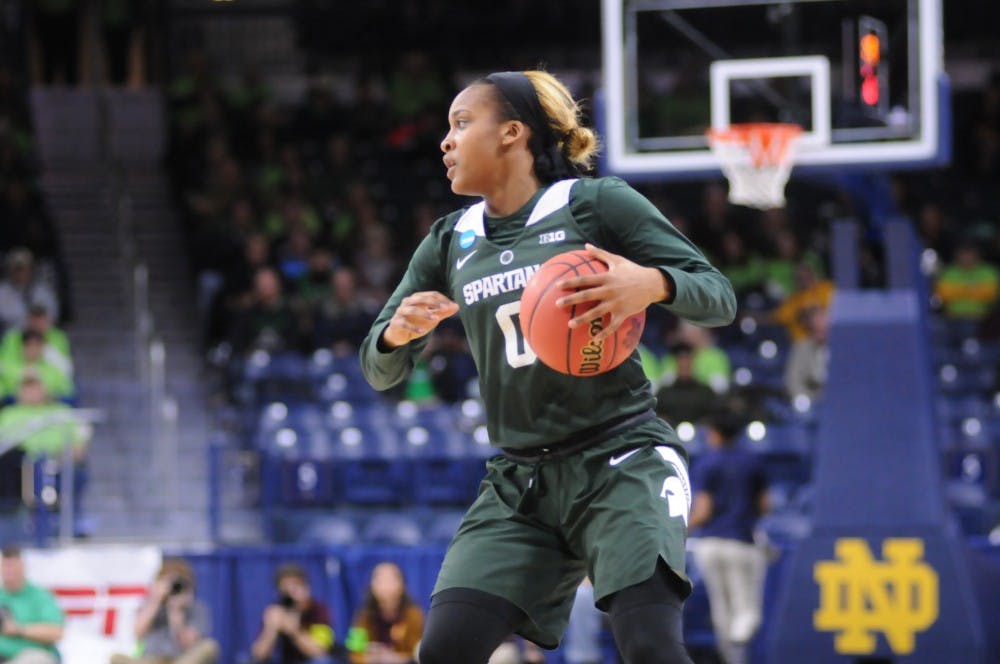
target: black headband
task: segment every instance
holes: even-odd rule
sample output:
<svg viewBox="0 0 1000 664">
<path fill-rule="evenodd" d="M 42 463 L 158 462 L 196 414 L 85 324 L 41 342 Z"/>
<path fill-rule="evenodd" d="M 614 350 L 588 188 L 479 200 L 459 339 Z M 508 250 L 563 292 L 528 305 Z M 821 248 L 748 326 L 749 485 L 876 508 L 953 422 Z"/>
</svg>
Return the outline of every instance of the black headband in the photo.
<svg viewBox="0 0 1000 664">
<path fill-rule="evenodd" d="M 525 123 L 532 131 L 532 151 L 536 161 L 535 168 L 537 176 L 544 181 L 553 181 L 579 174 L 578 168 L 567 159 L 558 145 L 557 140 L 539 100 L 536 89 L 529 78 L 520 71 L 492 73 L 484 79 L 493 84 L 510 104 L 514 111 L 517 119 Z"/>
<path fill-rule="evenodd" d="M 536 91 L 530 79 L 522 72 L 511 71 L 494 73 L 487 76 L 486 80 L 494 84 L 513 108 L 518 119 L 528 125 L 534 133 L 542 139 L 543 145 L 552 142 L 552 132 L 545 114 L 542 108 Z"/>
</svg>

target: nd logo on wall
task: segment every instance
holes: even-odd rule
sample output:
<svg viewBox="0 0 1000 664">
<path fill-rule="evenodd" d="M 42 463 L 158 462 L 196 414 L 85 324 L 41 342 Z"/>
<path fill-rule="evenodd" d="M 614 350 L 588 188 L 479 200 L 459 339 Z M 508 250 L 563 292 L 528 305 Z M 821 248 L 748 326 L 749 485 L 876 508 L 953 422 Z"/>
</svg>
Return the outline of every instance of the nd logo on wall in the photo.
<svg viewBox="0 0 1000 664">
<path fill-rule="evenodd" d="M 836 560 L 818 560 L 813 567 L 813 576 L 820 588 L 819 605 L 813 616 L 813 627 L 819 631 L 835 632 L 834 645 L 836 652 L 842 654 L 872 654 L 877 647 L 877 632 L 882 632 L 892 652 L 898 656 L 913 653 L 916 634 L 926 630 L 937 620 L 939 613 L 939 581 L 937 572 L 923 560 L 924 544 L 921 539 L 911 538 L 885 539 L 882 546 L 882 560 L 875 559 L 865 538 L 840 538 L 835 543 Z"/>
</svg>

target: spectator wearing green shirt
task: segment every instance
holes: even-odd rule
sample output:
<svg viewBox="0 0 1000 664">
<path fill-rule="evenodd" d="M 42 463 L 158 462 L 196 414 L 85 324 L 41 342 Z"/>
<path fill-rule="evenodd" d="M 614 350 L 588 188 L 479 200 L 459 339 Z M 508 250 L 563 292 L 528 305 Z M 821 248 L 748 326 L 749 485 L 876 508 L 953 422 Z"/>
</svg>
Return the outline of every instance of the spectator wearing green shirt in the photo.
<svg viewBox="0 0 1000 664">
<path fill-rule="evenodd" d="M 42 382 L 34 372 L 29 371 L 22 378 L 15 403 L 0 409 L 0 439 L 6 440 L 17 439 L 21 447 L 29 457 L 35 459 L 45 456 L 59 456 L 68 444 L 74 446 L 74 460 L 82 463 L 86 455 L 86 447 L 90 436 L 89 425 L 82 424 L 72 418 L 72 408 L 62 403 L 51 401 Z M 41 426 L 47 420 L 47 425 Z"/>
<path fill-rule="evenodd" d="M 46 359 L 45 354 L 46 343 L 43 335 L 34 330 L 26 330 L 21 333 L 21 355 L 3 356 L 0 366 L 0 394 L 5 400 L 15 396 L 26 373 L 31 373 L 40 380 L 47 394 L 56 399 L 71 399 L 76 391 L 71 377 L 61 366 Z"/>
<path fill-rule="evenodd" d="M 0 612 L 3 616 L 0 632 L 0 659 L 7 664 L 58 664 L 59 655 L 55 645 L 62 637 L 64 616 L 52 594 L 45 589 L 26 581 L 24 565 L 20 550 L 13 546 L 5 546 L 0 553 L 0 579 L 2 583 L 0 590 Z"/>
<path fill-rule="evenodd" d="M 0 341 L 0 366 L 16 365 L 23 356 L 23 347 L 22 332 L 28 330 L 35 331 L 42 335 L 44 344 L 42 355 L 43 359 L 56 367 L 69 377 L 73 376 L 73 366 L 69 341 L 64 331 L 54 326 L 46 306 L 34 305 L 30 308 L 28 319 L 24 329 L 12 329 L 7 331 Z"/>
<path fill-rule="evenodd" d="M 717 394 L 725 394 L 729 389 L 729 380 L 730 370 L 729 357 L 724 350 L 715 345 L 715 340 L 707 329 L 682 321 L 674 335 L 679 346 L 690 348 L 692 377 L 700 383 L 709 387 Z M 672 353 L 661 358 L 657 386 L 671 386 L 679 376 L 677 354 Z"/>
</svg>

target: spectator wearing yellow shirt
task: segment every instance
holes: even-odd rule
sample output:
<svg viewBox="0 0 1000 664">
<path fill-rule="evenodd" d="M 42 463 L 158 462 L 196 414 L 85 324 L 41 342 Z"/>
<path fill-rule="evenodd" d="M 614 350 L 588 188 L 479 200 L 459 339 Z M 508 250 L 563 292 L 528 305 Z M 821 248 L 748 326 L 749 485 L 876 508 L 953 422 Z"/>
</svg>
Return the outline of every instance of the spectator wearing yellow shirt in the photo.
<svg viewBox="0 0 1000 664">
<path fill-rule="evenodd" d="M 982 260 L 978 247 L 973 243 L 965 242 L 956 249 L 954 261 L 943 269 L 935 283 L 935 293 L 940 300 L 945 315 L 949 318 L 967 320 L 979 320 L 985 317 L 996 303 L 1000 294 L 1000 271 L 994 266 Z"/>
<path fill-rule="evenodd" d="M 809 334 L 808 319 L 814 309 L 825 310 L 829 308 L 835 289 L 832 281 L 820 278 L 814 266 L 807 261 L 802 261 L 796 267 L 795 275 L 796 289 L 773 313 L 773 320 L 785 326 L 792 341 L 796 342 L 807 338 Z"/>
</svg>

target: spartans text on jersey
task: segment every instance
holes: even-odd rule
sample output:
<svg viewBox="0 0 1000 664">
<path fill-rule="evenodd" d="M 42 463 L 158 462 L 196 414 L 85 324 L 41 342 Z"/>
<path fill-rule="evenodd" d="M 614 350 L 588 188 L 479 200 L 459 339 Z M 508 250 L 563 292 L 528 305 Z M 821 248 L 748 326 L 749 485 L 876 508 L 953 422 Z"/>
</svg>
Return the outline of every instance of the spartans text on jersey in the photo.
<svg viewBox="0 0 1000 664">
<path fill-rule="evenodd" d="M 463 286 L 462 291 L 466 305 L 471 305 L 482 299 L 490 298 L 499 294 L 522 290 L 533 275 L 539 270 L 540 265 L 536 265 L 520 267 L 500 273 L 493 274 L 467 283 Z"/>
</svg>

